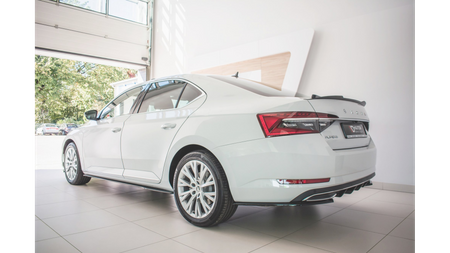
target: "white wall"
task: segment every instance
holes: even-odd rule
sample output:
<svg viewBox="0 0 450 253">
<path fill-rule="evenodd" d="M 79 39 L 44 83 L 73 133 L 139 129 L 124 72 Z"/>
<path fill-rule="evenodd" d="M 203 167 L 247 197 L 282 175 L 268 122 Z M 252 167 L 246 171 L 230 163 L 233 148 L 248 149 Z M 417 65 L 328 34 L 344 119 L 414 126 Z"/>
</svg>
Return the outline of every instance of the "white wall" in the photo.
<svg viewBox="0 0 450 253">
<path fill-rule="evenodd" d="M 290 54 L 287 67 L 281 87 L 282 91 L 293 96 L 297 93 L 299 82 L 301 78 L 313 38 L 314 33 L 314 29 L 304 29 L 302 30 L 254 41 L 245 44 L 189 58 L 188 69 L 192 71 L 207 69 L 212 66 L 221 66 L 247 60 L 270 56 L 277 54 L 289 52 Z M 234 69 L 235 74 L 238 70 L 240 77 L 261 82 L 262 72 L 261 70 L 257 73 L 242 72 L 242 69 Z"/>
<path fill-rule="evenodd" d="M 414 79 L 414 5 L 408 5 L 340 21 L 317 27 L 314 40 L 312 44 L 298 93 L 307 94 L 341 94 L 346 96 L 365 100 L 367 104 L 366 109 L 371 120 L 370 133 L 373 138 L 378 149 L 377 172 L 376 181 L 401 184 L 415 185 L 415 173 L 414 154 L 415 146 L 414 126 L 415 122 Z"/>
<path fill-rule="evenodd" d="M 194 0 L 188 1 L 166 0 L 156 0 L 154 22 L 154 47 L 152 67 L 152 78 L 193 71 L 191 61 L 201 55 L 213 53 L 267 38 L 310 28 L 314 29 L 314 36 L 297 93 L 327 95 L 338 94 L 367 101 L 367 110 L 371 119 L 370 132 L 378 147 L 377 175 L 374 181 L 397 184 L 415 185 L 414 173 L 414 0 L 291 0 L 270 1 L 234 0 L 208 1 Z"/>
</svg>

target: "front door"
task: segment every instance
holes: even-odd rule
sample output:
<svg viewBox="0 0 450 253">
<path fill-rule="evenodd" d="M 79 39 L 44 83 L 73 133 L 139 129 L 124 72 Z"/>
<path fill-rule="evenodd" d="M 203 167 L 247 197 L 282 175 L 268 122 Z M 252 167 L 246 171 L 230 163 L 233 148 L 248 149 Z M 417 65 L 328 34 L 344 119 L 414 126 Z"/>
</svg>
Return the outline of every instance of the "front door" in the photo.
<svg viewBox="0 0 450 253">
<path fill-rule="evenodd" d="M 143 86 L 139 86 L 119 96 L 108 104 L 102 111 L 97 121 L 91 121 L 89 126 L 84 129 L 83 134 L 83 148 L 84 166 L 83 170 L 88 174 L 101 176 L 122 178 L 123 170 L 124 171 L 121 154 L 121 139 L 124 123 L 130 116 L 129 112 L 139 93 L 143 88 Z"/>
<path fill-rule="evenodd" d="M 117 117 L 101 119 L 91 126 L 87 130 L 83 135 L 84 162 L 85 166 L 84 171 L 90 174 L 107 175 L 115 175 L 121 177 L 123 170 L 123 166 L 121 158 L 120 143 L 121 135 L 124 122 L 130 115 L 123 115 Z"/>
</svg>

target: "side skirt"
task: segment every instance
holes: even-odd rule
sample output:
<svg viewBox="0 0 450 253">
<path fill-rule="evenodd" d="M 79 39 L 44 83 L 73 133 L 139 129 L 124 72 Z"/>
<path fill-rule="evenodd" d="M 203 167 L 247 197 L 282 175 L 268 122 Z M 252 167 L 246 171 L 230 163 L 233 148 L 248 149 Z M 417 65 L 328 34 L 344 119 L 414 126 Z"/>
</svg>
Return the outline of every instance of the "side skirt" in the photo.
<svg viewBox="0 0 450 253">
<path fill-rule="evenodd" d="M 85 176 L 105 180 L 121 183 L 135 186 L 142 187 L 146 189 L 147 189 L 158 192 L 173 194 L 173 191 L 170 191 L 157 188 L 147 186 L 139 184 L 126 182 L 113 179 L 111 179 L 103 177 L 95 176 L 87 174 L 85 174 Z"/>
</svg>

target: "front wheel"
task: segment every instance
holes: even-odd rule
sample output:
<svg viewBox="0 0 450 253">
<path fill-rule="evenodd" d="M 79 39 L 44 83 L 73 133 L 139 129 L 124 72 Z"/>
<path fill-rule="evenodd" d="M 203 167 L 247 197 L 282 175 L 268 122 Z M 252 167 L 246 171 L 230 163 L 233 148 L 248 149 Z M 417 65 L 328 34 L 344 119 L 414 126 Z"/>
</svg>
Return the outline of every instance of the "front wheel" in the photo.
<svg viewBox="0 0 450 253">
<path fill-rule="evenodd" d="M 85 184 L 89 182 L 91 178 L 89 177 L 84 176 L 84 174 L 81 169 L 81 166 L 79 162 L 79 157 L 76 145 L 72 142 L 73 143 L 68 144 L 65 150 L 64 155 L 64 170 L 66 179 L 70 184 L 75 185 L 81 185 Z"/>
<path fill-rule="evenodd" d="M 175 198 L 178 209 L 182 215 L 186 220 L 194 225 L 202 227 L 213 226 L 225 221 L 233 215 L 236 210 L 225 173 L 218 160 L 211 154 L 205 151 L 199 150 L 188 154 L 182 158 L 177 167 L 173 182 Z"/>
</svg>

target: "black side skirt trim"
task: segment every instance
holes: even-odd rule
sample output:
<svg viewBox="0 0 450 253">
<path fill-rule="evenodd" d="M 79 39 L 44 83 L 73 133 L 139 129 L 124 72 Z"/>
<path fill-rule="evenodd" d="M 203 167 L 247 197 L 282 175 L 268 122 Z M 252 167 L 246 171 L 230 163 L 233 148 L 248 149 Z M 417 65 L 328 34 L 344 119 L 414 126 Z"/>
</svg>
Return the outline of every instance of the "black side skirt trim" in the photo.
<svg viewBox="0 0 450 253">
<path fill-rule="evenodd" d="M 126 184 L 141 187 L 154 191 L 165 193 L 173 194 L 173 191 L 170 191 L 156 188 L 143 185 L 132 183 L 121 181 L 113 179 L 106 178 L 98 176 L 88 175 L 90 174 L 85 174 L 85 176 L 95 178 L 111 181 Z"/>
</svg>

